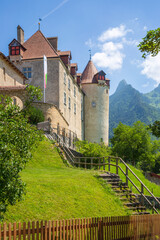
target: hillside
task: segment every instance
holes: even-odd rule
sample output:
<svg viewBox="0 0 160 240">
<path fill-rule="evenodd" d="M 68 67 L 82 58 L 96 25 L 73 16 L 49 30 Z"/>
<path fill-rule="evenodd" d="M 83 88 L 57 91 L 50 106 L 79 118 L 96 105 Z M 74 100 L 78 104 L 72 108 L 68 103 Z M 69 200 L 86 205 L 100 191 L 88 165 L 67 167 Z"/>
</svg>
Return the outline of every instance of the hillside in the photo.
<svg viewBox="0 0 160 240">
<path fill-rule="evenodd" d="M 115 196 L 111 189 L 107 185 L 104 186 L 101 181 L 96 178 L 97 172 L 88 170 L 83 170 L 66 166 L 63 162 L 58 153 L 56 148 L 49 141 L 41 141 L 33 156 L 33 158 L 22 174 L 23 181 L 25 181 L 27 185 L 27 193 L 23 201 L 19 202 L 14 206 L 10 206 L 8 212 L 6 213 L 4 221 L 9 222 L 20 221 L 24 221 L 57 219 L 61 219 L 89 217 L 127 215 L 127 213 L 119 200 Z"/>
<path fill-rule="evenodd" d="M 144 94 L 145 99 L 144 97 L 144 99 L 149 105 L 157 108 L 160 109 L 160 85 L 159 83 L 158 87 L 155 88 L 155 89 L 148 93 Z"/>
<path fill-rule="evenodd" d="M 135 122 L 139 120 L 147 124 L 149 124 L 160 118 L 160 110 L 154 107 L 155 106 L 150 106 L 146 97 L 141 93 L 125 82 L 125 80 L 122 80 L 119 84 L 116 91 L 113 95 L 110 96 L 110 107 L 109 105 L 110 111 L 110 116 L 109 127 L 110 137 L 112 137 L 113 133 L 113 128 L 115 128 L 118 124 L 120 122 L 127 125 L 131 125 Z"/>
</svg>

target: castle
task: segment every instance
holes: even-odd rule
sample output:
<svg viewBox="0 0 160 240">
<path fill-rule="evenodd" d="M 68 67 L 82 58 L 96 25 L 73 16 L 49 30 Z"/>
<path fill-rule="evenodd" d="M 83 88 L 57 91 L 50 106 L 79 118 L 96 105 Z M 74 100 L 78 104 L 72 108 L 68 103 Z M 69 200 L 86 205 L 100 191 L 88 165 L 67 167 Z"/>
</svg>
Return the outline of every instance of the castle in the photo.
<svg viewBox="0 0 160 240">
<path fill-rule="evenodd" d="M 41 108 L 45 115 L 45 119 L 50 121 L 53 128 L 58 128 L 67 129 L 69 134 L 74 133 L 81 140 L 85 139 L 89 141 L 98 143 L 103 142 L 108 146 L 109 118 L 109 94 L 110 80 L 105 77 L 105 72 L 101 71 L 98 72 L 92 61 L 90 59 L 82 74 L 77 73 L 78 67 L 77 63 L 71 63 L 72 58 L 71 51 L 62 51 L 58 50 L 58 38 L 54 37 L 46 38 L 39 29 L 28 40 L 24 42 L 24 31 L 19 25 L 17 28 L 17 39 L 13 39 L 9 45 L 9 60 L 26 76 L 25 84 L 31 84 L 35 86 L 40 86 L 43 91 L 44 87 L 44 55 L 47 59 L 47 85 L 45 91 L 45 99 L 40 102 L 35 103 L 37 107 Z"/>
</svg>

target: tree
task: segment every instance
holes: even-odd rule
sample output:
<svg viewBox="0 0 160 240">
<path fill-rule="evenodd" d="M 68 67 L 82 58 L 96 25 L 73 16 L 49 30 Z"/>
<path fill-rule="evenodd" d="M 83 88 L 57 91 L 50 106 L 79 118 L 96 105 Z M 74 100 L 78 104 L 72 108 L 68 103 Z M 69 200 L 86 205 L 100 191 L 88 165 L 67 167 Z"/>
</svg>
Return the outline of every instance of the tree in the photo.
<svg viewBox="0 0 160 240">
<path fill-rule="evenodd" d="M 142 40 L 143 40 L 138 46 L 140 51 L 143 53 L 142 57 L 145 58 L 146 58 L 146 56 L 150 54 L 154 57 L 155 56 L 159 53 L 160 49 L 160 28 L 156 28 L 158 29 L 148 31 L 146 35 Z M 155 121 L 153 124 L 149 125 L 149 127 L 154 135 L 157 137 L 160 137 L 160 121 Z"/>
<path fill-rule="evenodd" d="M 112 139 L 111 138 L 112 148 L 112 152 L 113 154 L 123 158 L 124 161 L 129 162 L 140 167 L 142 170 L 147 171 L 145 170 L 150 170 L 154 167 L 156 155 L 158 152 L 160 148 L 160 141 L 157 140 L 153 141 L 151 139 L 151 135 L 147 125 L 139 121 L 135 123 L 134 122 L 133 126 L 128 126 L 121 123 L 114 129 L 114 135 Z"/>
<path fill-rule="evenodd" d="M 31 105 L 34 101 L 38 101 L 42 99 L 42 89 L 41 91 L 40 87 L 36 87 L 31 85 L 27 85 L 26 90 L 26 100 L 24 104 L 24 107 L 22 111 L 26 119 L 27 118 L 29 122 L 29 123 L 34 124 L 38 124 L 36 123 L 44 121 L 44 116 L 42 110 Z"/>
<path fill-rule="evenodd" d="M 31 85 L 27 85 L 26 90 L 27 91 L 26 96 L 27 97 L 25 103 L 25 109 L 31 106 L 31 104 L 35 101 L 41 100 L 43 95 L 42 93 L 42 89 L 41 91 L 40 87 L 36 87 Z"/>
<path fill-rule="evenodd" d="M 153 135 L 159 138 L 160 136 L 160 121 L 155 121 L 154 123 L 149 125 L 150 130 L 151 130 Z"/>
<path fill-rule="evenodd" d="M 147 55 L 151 54 L 151 56 L 156 56 L 160 50 L 160 28 L 156 28 L 158 29 L 148 31 L 146 35 L 142 40 L 138 46 L 140 51 L 143 53 L 142 57 L 145 58 L 146 58 Z"/>
<path fill-rule="evenodd" d="M 40 140 L 40 135 L 38 131 L 35 127 L 31 126 L 24 117 L 22 112 L 19 107 L 12 104 L 12 100 L 10 98 L 1 96 L 0 99 L 1 104 L 0 105 L 0 218 L 2 218 L 3 214 L 6 210 L 8 205 L 10 204 L 12 205 L 22 198 L 23 193 L 25 192 L 25 185 L 22 181 L 20 177 L 20 173 L 24 168 L 27 163 L 31 157 L 31 152 L 35 145 L 38 140 Z"/>
</svg>

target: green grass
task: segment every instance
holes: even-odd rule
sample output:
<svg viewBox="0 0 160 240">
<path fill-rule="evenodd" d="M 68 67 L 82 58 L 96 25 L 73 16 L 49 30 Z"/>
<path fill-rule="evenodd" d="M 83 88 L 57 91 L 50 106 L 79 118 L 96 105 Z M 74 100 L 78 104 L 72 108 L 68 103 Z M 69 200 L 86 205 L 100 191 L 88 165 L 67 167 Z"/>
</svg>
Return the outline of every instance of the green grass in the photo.
<svg viewBox="0 0 160 240">
<path fill-rule="evenodd" d="M 38 147 L 33 155 L 33 159 L 29 162 L 26 168 L 22 173 L 22 180 L 27 183 L 26 187 L 27 193 L 23 200 L 14 205 L 9 207 L 5 215 L 4 221 L 9 222 L 19 221 L 21 222 L 26 221 L 40 220 L 63 219 L 75 218 L 92 217 L 114 216 L 127 215 L 128 213 L 124 208 L 119 200 L 115 195 L 111 189 L 96 177 L 98 171 L 85 170 L 66 166 L 63 162 L 58 153 L 56 148 L 49 141 L 43 140 Z"/>
<path fill-rule="evenodd" d="M 154 183 L 153 183 L 146 179 L 141 170 L 138 169 L 129 164 L 127 164 L 130 168 L 137 176 L 146 186 L 152 193 L 153 190 L 153 194 L 157 197 L 160 197 L 160 186 L 159 186 Z M 132 181 L 136 184 L 136 185 L 141 191 L 141 185 L 137 179 L 133 176 L 129 170 L 128 175 Z M 119 168 L 119 175 L 123 182 L 127 181 L 126 180 L 125 176 L 124 175 Z M 111 171 L 112 173 L 116 173 L 116 168 L 112 166 L 111 167 Z M 120 163 L 121 164 L 119 164 L 125 173 L 126 169 L 124 165 Z M 132 191 L 135 193 L 139 193 L 138 192 L 135 188 L 136 187 L 132 187 Z M 145 189 L 144 190 L 145 195 L 150 195 Z M 132 184 L 128 181 L 129 182 L 129 186 L 131 189 Z M 114 164 L 116 163 L 114 162 L 113 162 Z"/>
</svg>

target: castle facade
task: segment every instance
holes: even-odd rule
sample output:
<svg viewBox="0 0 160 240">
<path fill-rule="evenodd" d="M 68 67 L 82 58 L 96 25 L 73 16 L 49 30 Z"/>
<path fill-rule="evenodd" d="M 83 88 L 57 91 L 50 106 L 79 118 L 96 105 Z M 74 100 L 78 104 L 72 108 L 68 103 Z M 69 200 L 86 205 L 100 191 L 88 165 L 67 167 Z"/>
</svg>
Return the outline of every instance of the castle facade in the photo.
<svg viewBox="0 0 160 240">
<path fill-rule="evenodd" d="M 72 58 L 71 51 L 62 51 L 58 50 L 58 38 L 56 37 L 46 38 L 40 30 L 33 34 L 28 40 L 24 42 L 24 31 L 19 25 L 17 28 L 17 39 L 13 39 L 9 46 L 9 60 L 24 74 L 27 79 L 24 83 L 42 87 L 41 88 L 43 92 L 44 88 L 44 55 L 47 59 L 47 84 L 45 90 L 45 97 L 43 97 L 42 102 L 37 104 L 44 112 L 47 117 L 48 117 L 46 108 L 50 110 L 54 108 L 58 109 L 59 113 L 58 117 L 54 115 L 50 114 L 50 120 L 53 128 L 63 127 L 68 128 L 68 130 L 76 134 L 78 138 L 82 140 L 85 139 L 89 141 L 98 143 L 103 142 L 108 145 L 109 113 L 109 80 L 105 76 L 106 74 L 102 71 L 98 72 L 92 61 L 90 60 L 82 74 L 77 73 L 78 67 L 77 63 L 71 63 Z"/>
</svg>

